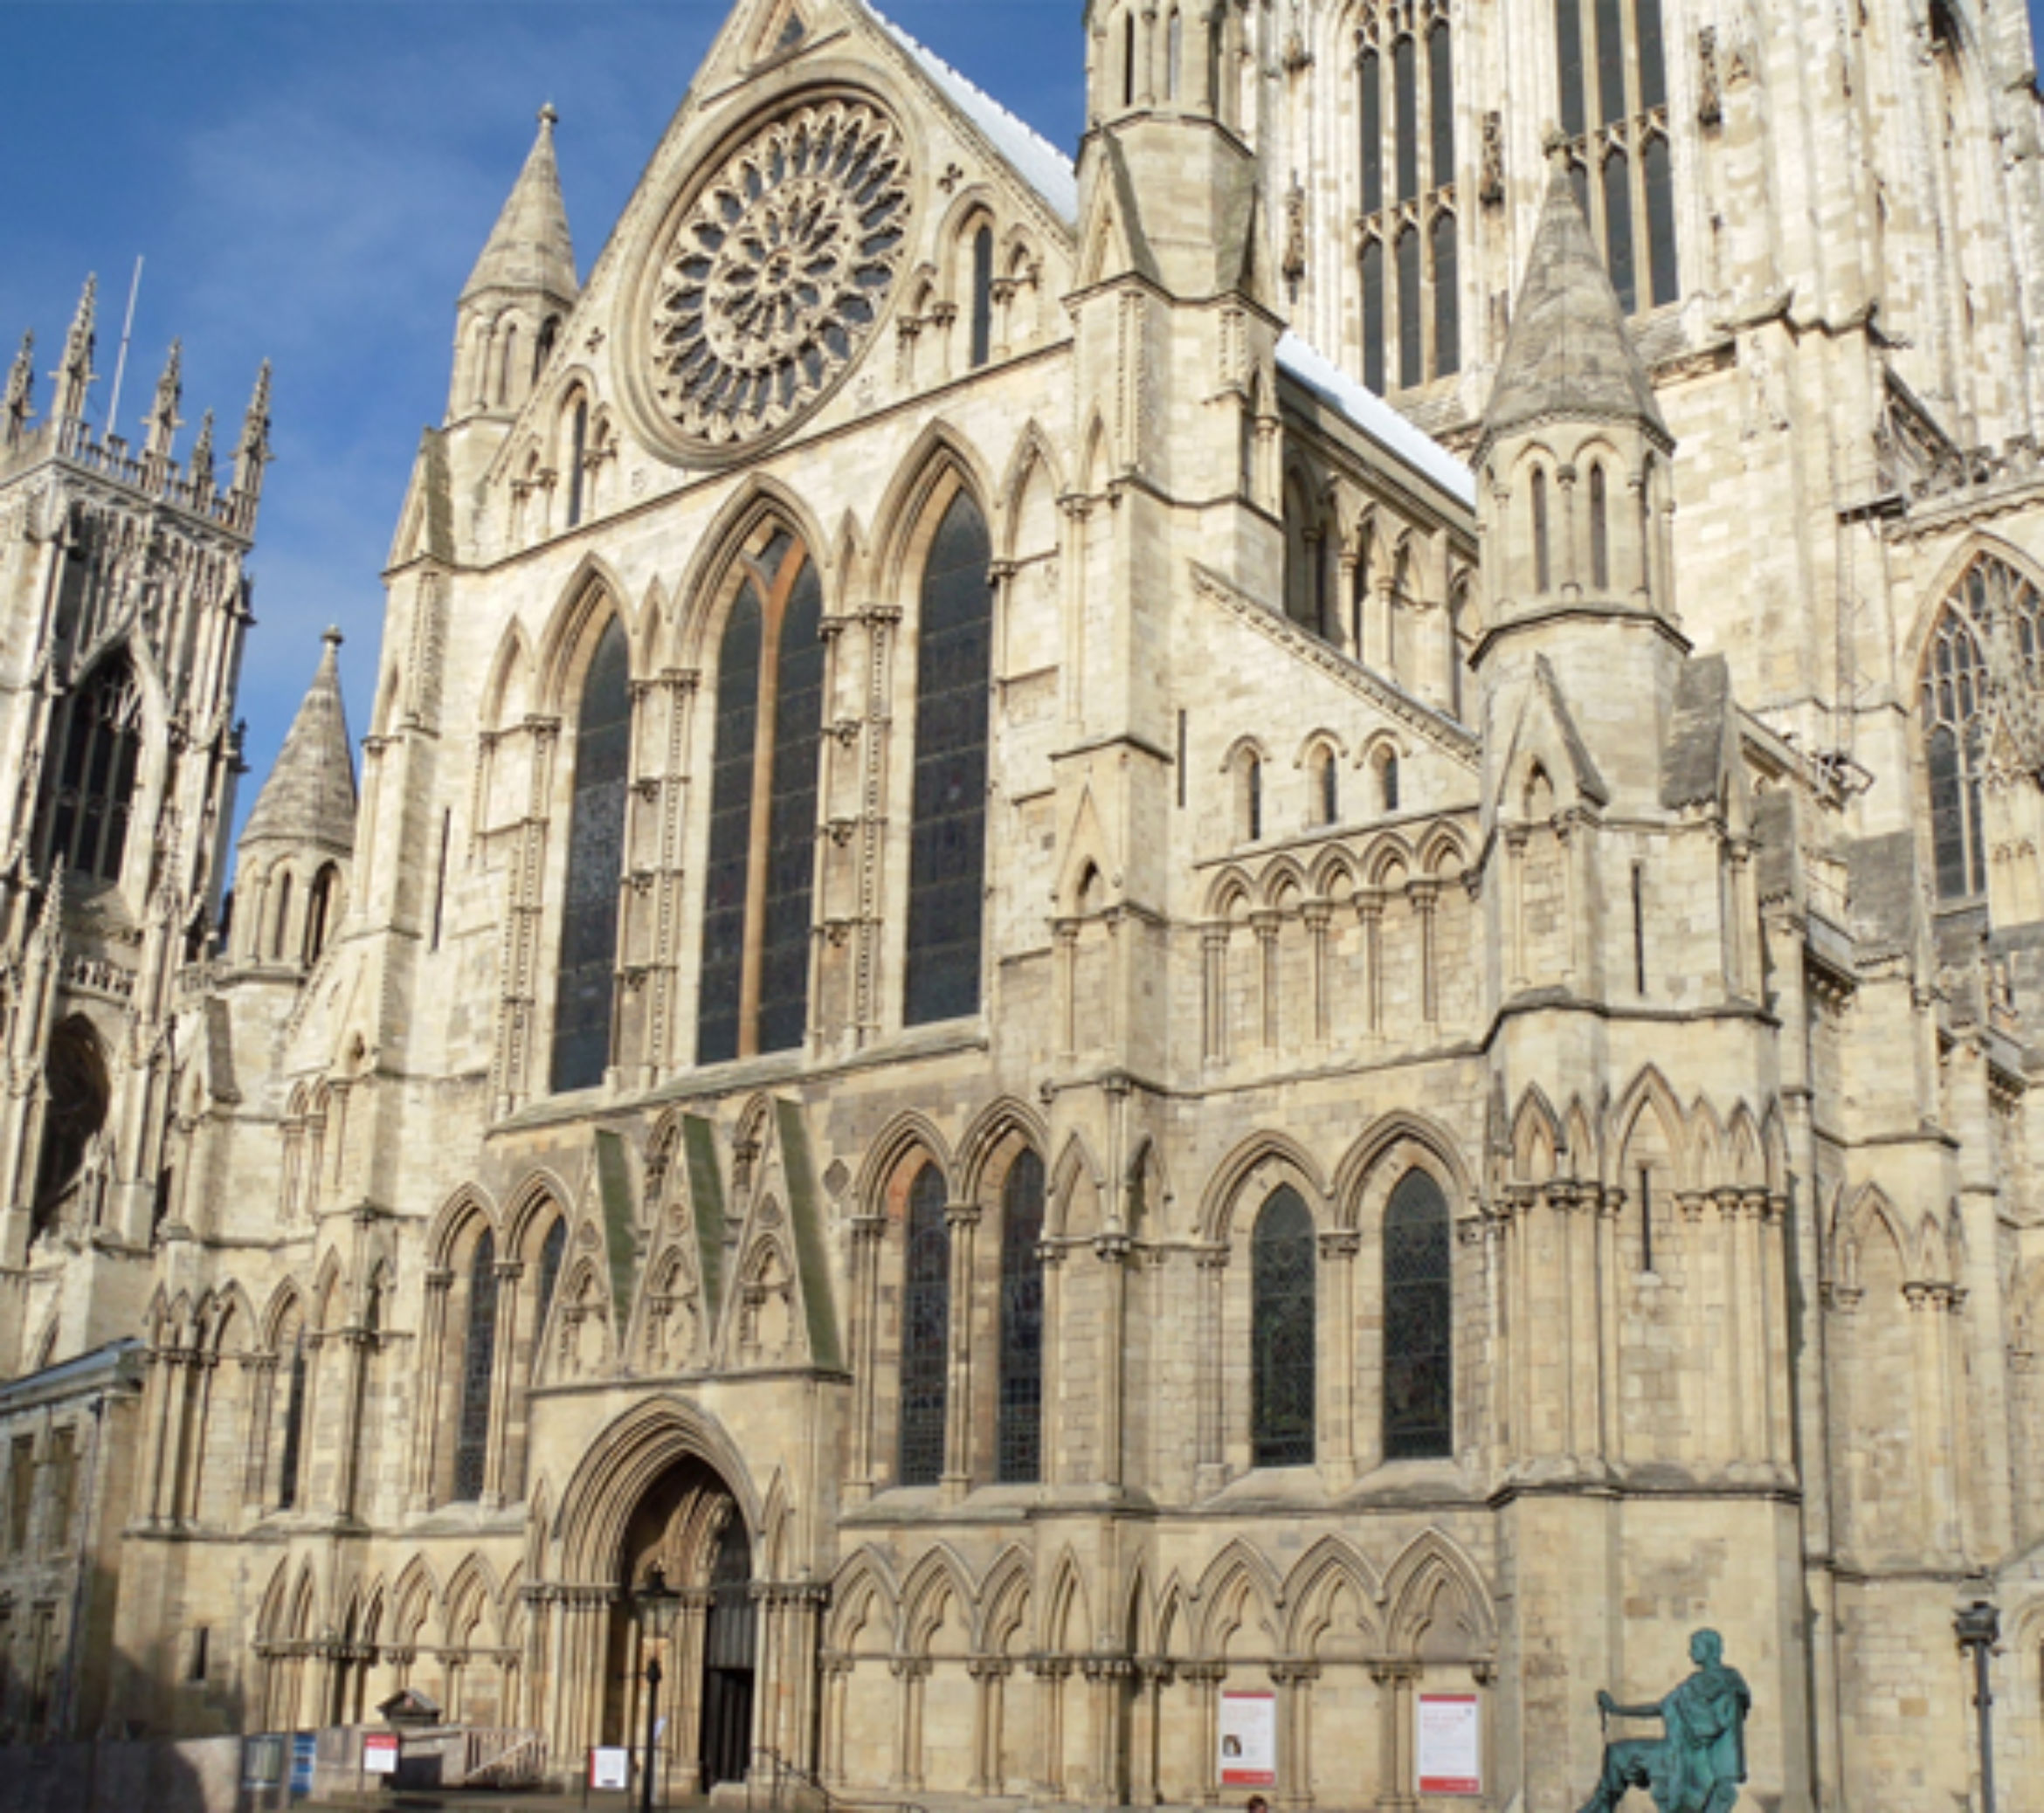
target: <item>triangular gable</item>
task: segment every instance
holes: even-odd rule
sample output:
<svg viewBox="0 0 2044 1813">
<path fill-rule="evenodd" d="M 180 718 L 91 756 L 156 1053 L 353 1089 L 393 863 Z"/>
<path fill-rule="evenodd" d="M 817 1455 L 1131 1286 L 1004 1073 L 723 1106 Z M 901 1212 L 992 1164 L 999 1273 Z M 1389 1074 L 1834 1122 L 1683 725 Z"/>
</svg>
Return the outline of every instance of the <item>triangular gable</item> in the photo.
<svg viewBox="0 0 2044 1813">
<path fill-rule="evenodd" d="M 1157 261 L 1143 234 L 1135 187 L 1119 143 L 1112 135 L 1104 135 L 1100 141 L 1100 153 L 1107 180 L 1095 185 L 1088 213 L 1081 230 L 1082 253 L 1078 282 L 1082 288 L 1132 272 L 1163 286 Z"/>
<path fill-rule="evenodd" d="M 1601 806 L 1610 803 L 1611 792 L 1575 722 L 1556 675 L 1544 655 L 1536 658 L 1533 685 L 1525 691 L 1507 746 L 1507 756 L 1496 769 L 1496 786 L 1502 790 L 1515 787 L 1526 758 L 1538 759 L 1553 772 L 1557 785 L 1564 780 L 1575 797 Z M 1493 803 L 1494 810 L 1507 803 L 1502 793 Z"/>
<path fill-rule="evenodd" d="M 423 431 L 388 563 L 392 570 L 422 559 L 452 564 L 454 556 L 451 481 L 443 432 L 429 427 Z"/>
</svg>

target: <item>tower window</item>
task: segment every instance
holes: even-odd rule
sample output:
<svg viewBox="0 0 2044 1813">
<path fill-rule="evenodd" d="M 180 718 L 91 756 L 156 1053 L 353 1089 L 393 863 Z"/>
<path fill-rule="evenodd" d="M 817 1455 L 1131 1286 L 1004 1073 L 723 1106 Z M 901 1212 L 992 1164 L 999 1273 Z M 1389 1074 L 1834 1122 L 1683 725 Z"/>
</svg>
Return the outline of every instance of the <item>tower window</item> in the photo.
<svg viewBox="0 0 2044 1813">
<path fill-rule="evenodd" d="M 1680 293 L 1668 137 L 1665 46 L 1661 0 L 1556 0 L 1555 15 L 1563 132 L 1572 141 L 1571 167 L 1578 199 L 1605 248 L 1612 281 L 1627 314 L 1675 300 Z"/>
<path fill-rule="evenodd" d="M 1362 247 L 1359 279 L 1364 383 L 1379 391 L 1394 369 L 1397 385 L 1406 389 L 1460 369 L 1459 263 L 1456 256 L 1454 80 L 1452 33 L 1446 20 L 1437 20 L 1419 36 L 1405 25 L 1399 10 L 1380 4 L 1369 10 L 1358 65 Z M 1384 93 L 1388 57 L 1390 95 Z M 1386 257 L 1392 265 L 1387 293 Z"/>
<path fill-rule="evenodd" d="M 1987 891 L 1986 838 L 1983 812 L 1988 750 L 1993 727 L 2004 713 L 2031 711 L 2044 680 L 2044 603 L 2033 583 L 1999 560 L 1983 555 L 1968 568 L 1940 611 L 1923 658 L 1919 696 L 1930 798 L 1936 890 L 1941 900 L 1956 900 L 1983 895 Z M 2019 687 L 2025 697 L 2005 702 L 1997 693 Z"/>
<path fill-rule="evenodd" d="M 1260 1211 L 1252 1237 L 1252 1443 L 1254 1465 L 1261 1468 L 1310 1465 L 1315 1458 L 1316 1331 L 1315 1235 L 1310 1214 L 1298 1192 L 1288 1185 L 1275 1189 Z"/>
<path fill-rule="evenodd" d="M 1433 1177 L 1417 1168 L 1405 1175 L 1393 1191 L 1385 1212 L 1383 1248 L 1384 1351 L 1384 1455 L 1391 1460 L 1453 1455 L 1452 1244 L 1447 1203 Z"/>
<path fill-rule="evenodd" d="M 45 770 L 37 847 L 45 872 L 59 864 L 76 874 L 116 882 L 121 876 L 140 754 L 141 695 L 129 658 L 121 651 L 103 660 L 85 681 L 59 700 L 52 711 L 48 746 L 58 757 Z"/>
<path fill-rule="evenodd" d="M 1592 465 L 1589 480 L 1590 548 L 1592 586 L 1600 592 L 1610 585 L 1606 484 L 1605 471 L 1601 465 Z"/>
<path fill-rule="evenodd" d="M 820 577 L 798 541 L 777 528 L 749 558 L 720 643 L 698 1026 L 698 1062 L 709 1063 L 800 1046 L 806 1029 L 819 755 L 825 671 Z"/>
<path fill-rule="evenodd" d="M 573 796 L 560 944 L 552 1055 L 552 1087 L 559 1093 L 601 1084 L 611 1058 L 632 724 L 628 644 L 621 623 L 613 616 L 598 640 L 584 679 L 577 723 Z"/>
</svg>

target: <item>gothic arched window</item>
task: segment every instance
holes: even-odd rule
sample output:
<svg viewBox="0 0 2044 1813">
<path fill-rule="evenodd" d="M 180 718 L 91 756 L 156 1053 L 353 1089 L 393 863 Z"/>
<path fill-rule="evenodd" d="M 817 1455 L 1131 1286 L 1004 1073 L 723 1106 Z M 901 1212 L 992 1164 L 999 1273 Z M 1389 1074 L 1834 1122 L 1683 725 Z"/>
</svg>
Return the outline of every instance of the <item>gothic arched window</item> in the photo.
<svg viewBox="0 0 2044 1813">
<path fill-rule="evenodd" d="M 1316 1313 L 1315 1231 L 1310 1214 L 1298 1192 L 1288 1185 L 1274 1189 L 1260 1211 L 1252 1237 L 1252 1444 L 1254 1465 L 1263 1467 L 1310 1465 L 1315 1458 Z"/>
<path fill-rule="evenodd" d="M 308 967 L 317 962 L 325 948 L 337 907 L 340 880 L 338 866 L 330 862 L 321 867 L 315 878 L 308 897 L 303 945 L 303 960 Z"/>
<path fill-rule="evenodd" d="M 535 1341 L 543 1335 L 564 1254 L 567 1229 L 566 1217 L 555 1217 L 542 1244 L 533 1327 Z"/>
<path fill-rule="evenodd" d="M 281 1437 L 277 1496 L 277 1506 L 284 1511 L 296 1507 L 300 1501 L 304 1424 L 307 1384 L 307 1361 L 303 1334 L 300 1330 L 292 1340 L 286 1383 L 286 1404 Z"/>
<path fill-rule="evenodd" d="M 484 1486 L 491 1417 L 491 1400 L 496 1344 L 498 1285 L 494 1235 L 485 1228 L 473 1248 L 468 1274 L 466 1324 L 463 1341 L 459 1389 L 459 1411 L 452 1497 L 455 1502 L 472 1502 L 480 1498 Z"/>
<path fill-rule="evenodd" d="M 799 541 L 777 527 L 742 562 L 744 575 L 726 620 L 720 645 L 698 1020 L 698 1062 L 709 1063 L 799 1047 L 806 1031 L 819 750 L 825 673 L 821 579 Z"/>
<path fill-rule="evenodd" d="M 2044 604 L 2035 586 L 2000 560 L 1983 555 L 1970 565 L 1939 613 L 1923 657 L 1919 696 L 1929 782 L 1936 891 L 1942 900 L 1982 896 L 1987 890 L 1986 838 L 1983 818 L 1984 786 L 1991 741 L 1998 720 L 1996 693 L 2002 688 L 2020 689 L 2026 707 L 2044 693 Z"/>
<path fill-rule="evenodd" d="M 977 1012 L 981 997 L 989 695 L 991 665 L 991 545 L 984 517 L 963 489 L 953 497 L 936 529 L 922 576 L 917 630 L 917 684 L 903 1021 L 911 1026 Z"/>
<path fill-rule="evenodd" d="M 123 650 L 104 659 L 85 681 L 59 698 L 52 711 L 47 743 L 55 758 L 45 769 L 37 849 L 45 872 L 59 864 L 75 874 L 113 881 L 121 875 L 140 753 L 141 694 L 130 660 Z"/>
<path fill-rule="evenodd" d="M 1043 1260 L 1040 1253 L 1045 1208 L 1045 1174 L 1041 1159 L 1032 1150 L 1025 1150 L 1012 1163 L 1004 1188 L 1000 1278 L 1000 1334 L 997 1430 L 997 1480 L 1004 1484 L 1035 1483 L 1041 1479 L 1041 1401 L 1043 1381 Z"/>
<path fill-rule="evenodd" d="M 580 526 L 584 516 L 585 470 L 589 416 L 588 403 L 578 397 L 572 410 L 567 452 L 568 489 L 566 527 L 571 529 Z"/>
<path fill-rule="evenodd" d="M 1405 389 L 1454 372 L 1460 369 L 1460 317 L 1455 199 L 1456 145 L 1452 33 L 1445 17 L 1414 26 L 1409 9 L 1377 5 L 1367 9 L 1357 67 L 1362 242 L 1360 279 L 1364 375 L 1367 387 L 1381 392 L 1395 360 L 1396 384 Z M 1387 253 L 1393 280 L 1386 293 Z"/>
<path fill-rule="evenodd" d="M 994 236 L 991 226 L 982 224 L 974 234 L 971 242 L 971 296 L 970 364 L 974 370 L 987 364 L 991 354 L 994 261 Z"/>
<path fill-rule="evenodd" d="M 1414 1168 L 1394 1189 L 1386 1209 L 1383 1238 L 1383 1403 L 1385 1456 L 1389 1460 L 1452 1456 L 1454 1441 L 1452 1322 L 1451 1234 L 1447 1201 L 1431 1175 Z"/>
<path fill-rule="evenodd" d="M 1563 131 L 1571 141 L 1571 164 L 1578 196 L 1604 249 L 1613 286 L 1626 313 L 1673 301 L 1681 294 L 1675 237 L 1661 0 L 1554 0 Z"/>
<path fill-rule="evenodd" d="M 935 1165 L 925 1164 L 911 1186 L 908 1203 L 902 1295 L 899 1396 L 898 1478 L 903 1486 L 938 1484 L 944 1469 L 950 1306 L 950 1243 L 944 1179 Z"/>
<path fill-rule="evenodd" d="M 31 1237 L 38 1237 L 65 1218 L 65 1203 L 76 1187 L 107 1117 L 112 1091 L 102 1044 L 89 1020 L 75 1013 L 59 1023 L 51 1034 L 44 1072 L 45 1100 L 31 1211 Z"/>
<path fill-rule="evenodd" d="M 601 634 L 584 676 L 577 720 L 572 805 L 562 916 L 552 1050 L 552 1088 L 558 1093 L 600 1085 L 611 1059 L 620 890 L 623 872 L 632 728 L 629 647 L 622 624 L 613 616 Z"/>
</svg>

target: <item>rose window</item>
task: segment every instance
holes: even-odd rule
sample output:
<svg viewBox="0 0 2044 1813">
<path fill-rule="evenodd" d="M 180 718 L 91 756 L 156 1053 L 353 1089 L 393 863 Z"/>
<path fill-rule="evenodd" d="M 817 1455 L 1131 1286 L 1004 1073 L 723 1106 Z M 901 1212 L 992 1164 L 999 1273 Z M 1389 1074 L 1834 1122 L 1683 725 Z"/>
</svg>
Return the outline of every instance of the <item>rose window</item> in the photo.
<svg viewBox="0 0 2044 1813">
<path fill-rule="evenodd" d="M 869 104 L 836 100 L 807 107 L 763 130 L 728 161 L 695 196 L 658 268 L 652 304 L 652 391 L 661 414 L 690 438 L 720 448 L 757 441 L 798 418 L 834 387 L 871 336 L 900 271 L 911 204 L 907 154 L 894 123 Z"/>
</svg>

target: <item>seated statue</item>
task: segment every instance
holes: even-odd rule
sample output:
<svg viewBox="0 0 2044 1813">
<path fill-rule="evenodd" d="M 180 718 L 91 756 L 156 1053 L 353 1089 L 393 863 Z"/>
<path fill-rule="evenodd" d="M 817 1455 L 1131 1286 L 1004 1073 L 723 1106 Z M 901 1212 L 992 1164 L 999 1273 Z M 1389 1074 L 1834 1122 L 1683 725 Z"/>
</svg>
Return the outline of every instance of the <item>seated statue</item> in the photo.
<svg viewBox="0 0 2044 1813">
<path fill-rule="evenodd" d="M 1601 1779 L 1581 1813 L 1612 1813 L 1630 1787 L 1647 1788 L 1661 1813 L 1728 1813 L 1745 1777 L 1744 1723 L 1752 1702 L 1744 1677 L 1723 1662 L 1723 1639 L 1716 1630 L 1699 1630 L 1691 1637 L 1689 1651 L 1697 1671 L 1656 1704 L 1620 1706 L 1602 1689 L 1597 1701 L 1604 1715 L 1662 1719 L 1667 1731 L 1664 1738 L 1606 1742 Z"/>
</svg>

